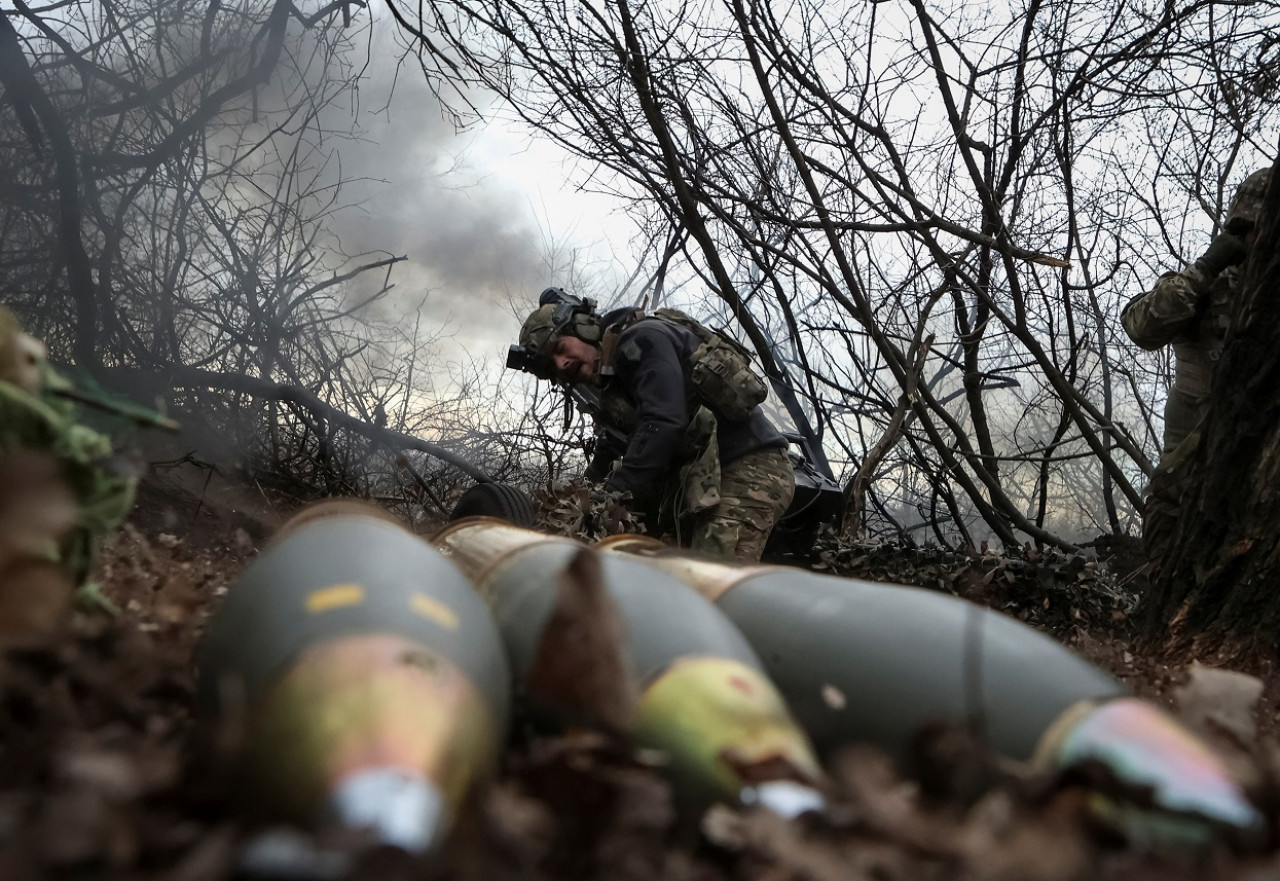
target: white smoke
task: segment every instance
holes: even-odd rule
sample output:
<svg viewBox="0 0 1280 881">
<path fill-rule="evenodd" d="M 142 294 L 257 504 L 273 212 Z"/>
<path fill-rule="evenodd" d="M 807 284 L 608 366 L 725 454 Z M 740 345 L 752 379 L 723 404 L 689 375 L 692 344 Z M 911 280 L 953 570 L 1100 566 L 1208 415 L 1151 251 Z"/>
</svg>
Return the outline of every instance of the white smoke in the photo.
<svg viewBox="0 0 1280 881">
<path fill-rule="evenodd" d="M 331 110 L 325 124 L 337 131 L 357 125 L 362 137 L 342 142 L 338 150 L 343 178 L 347 178 L 343 202 L 358 202 L 361 208 L 336 215 L 330 229 L 346 253 L 385 252 L 409 258 L 394 268 L 395 292 L 375 307 L 380 317 L 412 323 L 420 312 L 423 335 L 444 335 L 438 346 L 441 362 L 500 359 L 519 328 L 518 314 L 549 284 L 567 284 L 588 265 L 608 274 L 613 253 L 604 233 L 609 208 L 604 197 L 580 194 L 567 180 L 570 169 L 559 161 L 557 149 L 492 118 L 458 131 L 412 58 L 403 63 L 390 28 L 374 26 L 369 49 L 370 61 L 359 91 L 359 106 Z M 484 111 L 494 111 L 487 96 L 471 94 L 470 99 Z"/>
</svg>

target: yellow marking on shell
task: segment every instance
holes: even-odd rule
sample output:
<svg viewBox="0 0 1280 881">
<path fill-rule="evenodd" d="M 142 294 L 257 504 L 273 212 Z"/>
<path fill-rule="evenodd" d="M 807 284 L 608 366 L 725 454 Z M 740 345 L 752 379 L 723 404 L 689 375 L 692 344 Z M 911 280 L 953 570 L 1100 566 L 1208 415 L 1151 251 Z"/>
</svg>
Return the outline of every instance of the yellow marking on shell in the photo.
<svg viewBox="0 0 1280 881">
<path fill-rule="evenodd" d="M 677 660 L 644 688 L 632 730 L 633 741 L 641 747 L 662 752 L 677 790 L 693 801 L 734 803 L 747 783 L 737 767 L 779 759 L 805 776 L 817 779 L 822 774 L 808 739 L 788 711 L 782 697 L 763 673 L 733 659 L 707 656 L 687 656 Z"/>
<path fill-rule="evenodd" d="M 410 599 L 410 607 L 416 613 L 432 621 L 449 630 L 456 630 L 459 622 L 457 614 L 447 605 L 427 595 L 420 593 L 415 593 Z"/>
<path fill-rule="evenodd" d="M 312 592 L 306 599 L 306 608 L 309 613 L 316 614 L 347 606 L 357 605 L 363 602 L 365 598 L 365 588 L 358 584 L 347 583 L 329 586 Z"/>
</svg>

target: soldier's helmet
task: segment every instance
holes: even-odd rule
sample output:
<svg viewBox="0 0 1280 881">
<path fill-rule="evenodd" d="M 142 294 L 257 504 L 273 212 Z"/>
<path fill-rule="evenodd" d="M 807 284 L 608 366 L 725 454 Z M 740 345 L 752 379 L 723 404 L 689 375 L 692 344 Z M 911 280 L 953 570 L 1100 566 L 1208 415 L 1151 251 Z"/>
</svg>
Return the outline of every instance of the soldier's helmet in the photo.
<svg viewBox="0 0 1280 881">
<path fill-rule="evenodd" d="M 574 297 L 557 288 L 547 288 L 540 299 L 541 305 L 527 317 L 520 331 L 518 348 L 522 353 L 518 359 L 520 368 L 526 370 L 542 380 L 554 378 L 554 343 L 561 335 L 568 333 L 588 343 L 597 344 L 601 341 L 603 330 L 592 300 Z"/>
<path fill-rule="evenodd" d="M 557 326 L 556 305 L 543 305 L 532 312 L 523 323 L 519 335 L 519 346 L 526 352 L 528 370 L 540 379 L 551 379 L 554 373 L 554 366 L 551 359 L 554 342 L 563 328 Z"/>
<path fill-rule="evenodd" d="M 1246 233 L 1257 224 L 1271 172 L 1269 168 L 1256 171 L 1248 176 L 1239 186 L 1228 210 L 1224 225 L 1227 230 L 1238 235 Z"/>
</svg>

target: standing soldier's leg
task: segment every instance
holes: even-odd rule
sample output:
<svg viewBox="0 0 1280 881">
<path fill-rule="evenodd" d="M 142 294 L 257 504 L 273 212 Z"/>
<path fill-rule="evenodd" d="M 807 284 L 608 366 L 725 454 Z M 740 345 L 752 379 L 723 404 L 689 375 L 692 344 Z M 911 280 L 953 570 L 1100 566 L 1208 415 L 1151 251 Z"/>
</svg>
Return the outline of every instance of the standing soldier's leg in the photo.
<svg viewBox="0 0 1280 881">
<path fill-rule="evenodd" d="M 749 454 L 723 467 L 720 486 L 721 503 L 697 516 L 691 547 L 695 552 L 747 562 L 759 561 L 773 526 L 788 507 L 794 494 L 794 474 L 789 459 L 782 449 L 768 449 Z"/>
</svg>

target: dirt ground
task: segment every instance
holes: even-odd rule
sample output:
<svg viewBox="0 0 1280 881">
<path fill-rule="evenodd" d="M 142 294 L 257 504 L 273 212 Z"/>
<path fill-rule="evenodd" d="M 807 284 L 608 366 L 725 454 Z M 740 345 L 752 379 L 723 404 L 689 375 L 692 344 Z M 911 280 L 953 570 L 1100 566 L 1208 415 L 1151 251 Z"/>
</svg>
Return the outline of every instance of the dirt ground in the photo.
<svg viewBox="0 0 1280 881">
<path fill-rule="evenodd" d="M 1087 579 L 1044 593 L 1044 562 L 1028 589 L 1025 571 L 986 562 L 951 587 L 1045 629 L 1146 696 L 1178 711 L 1250 780 L 1252 796 L 1268 816 L 1267 828 L 1249 836 L 1220 835 L 1209 845 L 1196 848 L 1143 844 L 1098 821 L 1092 800 L 1110 784 L 1080 775 L 1038 775 L 994 758 L 963 732 L 941 731 L 921 744 L 928 771 L 907 775 L 871 749 L 850 749 L 830 765 L 832 810 L 786 823 L 767 813 L 716 808 L 697 817 L 676 810 L 667 784 L 653 768 L 603 736 L 583 734 L 510 743 L 498 773 L 474 795 L 445 853 L 428 864 L 375 852 L 349 865 L 308 863 L 312 877 L 507 879 L 884 879 L 1280 879 L 1277 834 L 1276 676 L 1257 669 L 1263 696 L 1255 701 L 1256 680 L 1171 667 L 1133 647 L 1123 595 L 1098 600 Z M 153 471 L 142 487 L 133 515 L 97 561 L 96 577 L 115 612 L 78 609 L 51 640 L 0 654 L 0 879 L 153 879 L 207 881 L 236 877 L 242 846 L 264 827 L 241 813 L 229 758 L 194 712 L 192 653 L 209 616 L 235 577 L 295 506 L 252 486 L 236 486 L 188 463 Z M 828 559 L 828 569 L 874 570 L 869 553 Z M 323 854 L 327 842 L 305 838 L 308 847 Z"/>
</svg>

